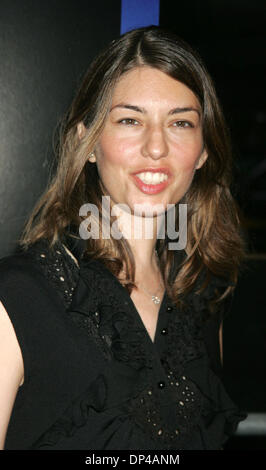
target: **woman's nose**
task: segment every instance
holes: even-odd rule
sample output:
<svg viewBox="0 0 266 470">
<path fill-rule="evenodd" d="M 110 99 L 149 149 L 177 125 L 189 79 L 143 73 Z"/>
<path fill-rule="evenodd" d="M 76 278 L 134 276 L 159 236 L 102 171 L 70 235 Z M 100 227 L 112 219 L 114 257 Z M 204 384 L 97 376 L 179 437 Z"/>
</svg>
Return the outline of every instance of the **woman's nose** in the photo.
<svg viewBox="0 0 266 470">
<path fill-rule="evenodd" d="M 164 129 L 159 126 L 154 126 L 147 129 L 144 137 L 144 141 L 142 147 L 142 155 L 145 157 L 149 157 L 155 160 L 168 156 L 168 147 L 165 134 Z"/>
</svg>

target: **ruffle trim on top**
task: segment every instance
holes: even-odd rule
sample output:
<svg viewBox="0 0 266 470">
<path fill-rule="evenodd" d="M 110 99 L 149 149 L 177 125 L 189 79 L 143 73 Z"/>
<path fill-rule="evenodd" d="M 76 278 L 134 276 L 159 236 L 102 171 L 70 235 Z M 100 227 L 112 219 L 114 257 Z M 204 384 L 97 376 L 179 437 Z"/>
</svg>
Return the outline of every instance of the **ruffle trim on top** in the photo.
<svg viewBox="0 0 266 470">
<path fill-rule="evenodd" d="M 145 346 L 145 331 L 138 326 L 135 321 L 133 316 L 128 314 L 122 299 L 125 294 L 125 289 L 104 266 L 100 266 L 98 261 L 91 260 L 80 262 L 80 279 L 73 295 L 73 299 L 68 313 L 75 321 L 79 320 L 81 328 L 89 320 L 94 323 L 96 333 L 93 339 L 104 349 L 106 358 L 110 361 L 114 360 L 125 363 L 135 370 L 139 370 L 143 368 L 152 368 L 152 359 L 147 353 Z M 119 296 L 118 287 L 121 291 Z"/>
</svg>

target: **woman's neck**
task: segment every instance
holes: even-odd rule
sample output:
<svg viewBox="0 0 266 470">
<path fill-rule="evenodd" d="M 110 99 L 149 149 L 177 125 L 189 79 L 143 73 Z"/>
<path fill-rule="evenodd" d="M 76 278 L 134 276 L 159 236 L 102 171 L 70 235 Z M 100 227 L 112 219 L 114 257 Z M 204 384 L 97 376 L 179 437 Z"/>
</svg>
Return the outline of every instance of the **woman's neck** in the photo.
<svg viewBox="0 0 266 470">
<path fill-rule="evenodd" d="M 164 216 L 145 217 L 137 216 L 121 210 L 117 216 L 117 221 L 119 230 L 127 241 L 133 253 L 136 265 L 136 273 L 151 272 L 157 267 L 157 259 L 155 249 L 158 236 L 158 231 L 161 227 L 161 224 L 164 223 Z"/>
</svg>

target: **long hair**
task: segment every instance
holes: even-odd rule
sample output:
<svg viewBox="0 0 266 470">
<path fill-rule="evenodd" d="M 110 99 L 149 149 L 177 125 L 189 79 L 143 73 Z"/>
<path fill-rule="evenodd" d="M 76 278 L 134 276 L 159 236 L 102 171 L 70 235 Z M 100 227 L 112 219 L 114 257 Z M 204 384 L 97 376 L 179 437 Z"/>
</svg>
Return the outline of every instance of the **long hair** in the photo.
<svg viewBox="0 0 266 470">
<path fill-rule="evenodd" d="M 189 189 L 180 202 L 188 204 L 187 236 L 188 240 L 184 258 L 174 279 L 169 286 L 170 270 L 175 254 L 167 248 L 167 240 L 157 240 L 161 271 L 165 279 L 167 291 L 178 305 L 184 296 L 193 286 L 203 271 L 206 273 L 204 287 L 208 285 L 211 275 L 218 276 L 228 280 L 229 287 L 223 292 L 217 292 L 216 300 L 220 300 L 233 290 L 236 283 L 240 264 L 244 254 L 244 243 L 241 236 L 239 214 L 239 210 L 230 190 L 232 167 L 232 159 L 229 135 L 218 99 L 211 79 L 199 56 L 190 46 L 170 32 L 154 26 L 130 31 L 111 43 L 94 61 L 89 68 L 62 124 L 59 143 L 57 171 L 51 180 L 47 189 L 36 205 L 24 229 L 20 243 L 24 248 L 41 238 L 48 239 L 51 246 L 67 231 L 69 226 L 78 228 L 83 219 L 79 214 L 80 207 L 87 202 L 97 205 L 101 220 L 103 216 L 101 206 L 103 194 L 96 165 L 88 162 L 88 155 L 93 151 L 104 125 L 109 111 L 114 88 L 122 75 L 134 68 L 146 65 L 157 69 L 186 85 L 195 95 L 200 103 L 202 114 L 202 128 L 204 144 L 208 157 L 204 164 L 196 173 Z M 126 240 L 106 239 L 100 235 L 99 239 L 89 238 L 86 243 L 86 253 L 91 256 L 102 259 L 115 275 L 119 275 L 124 259 L 126 266 L 127 277 L 124 283 L 131 291 L 135 277 L 135 266 L 132 253 Z M 82 122 L 86 129 L 85 136 L 80 140 L 77 131 L 77 125 Z M 175 228 L 178 232 L 178 215 Z"/>
</svg>

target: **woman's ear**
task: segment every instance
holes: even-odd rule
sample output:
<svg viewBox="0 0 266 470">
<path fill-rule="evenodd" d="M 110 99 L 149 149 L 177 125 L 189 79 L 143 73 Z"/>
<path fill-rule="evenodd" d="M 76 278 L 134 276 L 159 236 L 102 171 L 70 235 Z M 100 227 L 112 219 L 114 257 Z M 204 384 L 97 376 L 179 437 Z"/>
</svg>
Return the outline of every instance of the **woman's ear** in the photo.
<svg viewBox="0 0 266 470">
<path fill-rule="evenodd" d="M 197 164 L 195 168 L 196 170 L 201 168 L 207 159 L 208 158 L 208 154 L 206 150 L 204 149 L 200 156 Z"/>
<path fill-rule="evenodd" d="M 86 130 L 85 126 L 84 126 L 83 122 L 79 122 L 77 125 L 77 132 L 80 140 L 81 139 L 84 137 Z"/>
</svg>

